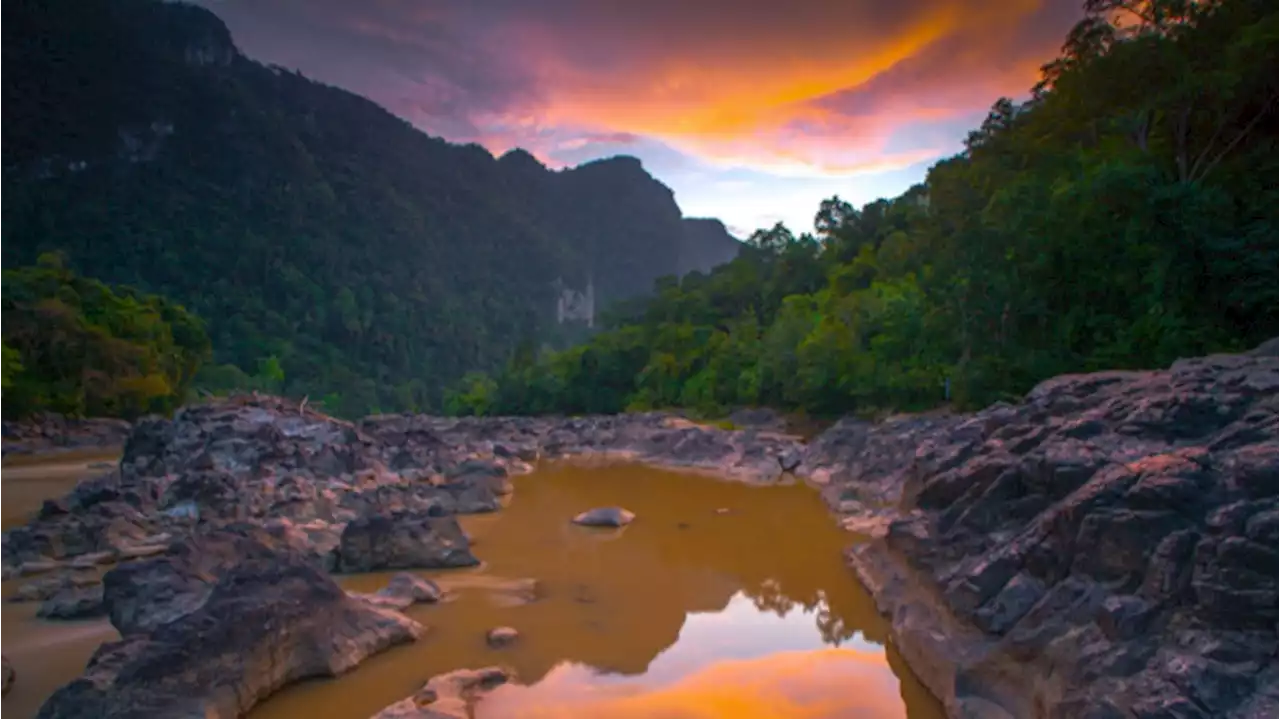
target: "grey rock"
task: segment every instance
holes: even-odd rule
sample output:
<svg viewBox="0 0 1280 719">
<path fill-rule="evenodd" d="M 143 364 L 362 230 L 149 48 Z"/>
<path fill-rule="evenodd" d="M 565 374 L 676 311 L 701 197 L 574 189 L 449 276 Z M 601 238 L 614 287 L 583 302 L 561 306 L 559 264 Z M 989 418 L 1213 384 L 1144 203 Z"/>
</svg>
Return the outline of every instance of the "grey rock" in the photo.
<svg viewBox="0 0 1280 719">
<path fill-rule="evenodd" d="M 637 518 L 635 514 L 621 507 L 600 507 L 585 511 L 575 516 L 572 521 L 576 524 L 594 527 L 623 527 L 628 525 Z"/>
<path fill-rule="evenodd" d="M 1278 616 L 1277 488 L 1280 482 L 1276 352 L 1259 352 L 1181 360 L 1166 370 L 1068 375 L 1041 382 L 1019 405 L 997 405 L 972 415 L 891 420 L 880 425 L 843 421 L 810 443 L 804 469 L 838 511 L 844 504 L 869 505 L 889 514 L 886 530 L 847 555 L 882 610 L 894 617 L 894 637 L 905 658 L 955 712 L 997 701 L 1001 711 L 1016 716 L 1164 717 L 1243 716 L 1275 705 L 1274 669 Z"/>
<path fill-rule="evenodd" d="M 507 667 L 494 666 L 476 670 L 461 669 L 431 678 L 419 691 L 412 696 L 391 705 L 374 715 L 371 719 L 471 719 L 473 712 L 472 708 L 484 694 L 514 679 L 515 672 Z"/>
<path fill-rule="evenodd" d="M 43 601 L 37 611 L 37 616 L 44 619 L 81 619 L 102 616 L 105 612 L 102 583 L 83 586 L 69 586 L 61 589 Z"/>
<path fill-rule="evenodd" d="M 337 570 L 344 572 L 357 572 L 390 569 L 416 569 L 466 567 L 480 563 L 470 551 L 470 544 L 454 516 L 421 511 L 406 511 L 387 515 L 360 518 L 348 524 L 342 534 L 337 553 Z"/>
<path fill-rule="evenodd" d="M 492 648 L 504 648 L 514 643 L 519 638 L 519 632 L 512 627 L 501 626 L 489 630 L 486 634 L 486 643 Z"/>
<path fill-rule="evenodd" d="M 157 595 L 158 608 L 168 621 L 137 622 L 121 641 L 103 644 L 90 660 L 82 676 L 57 690 L 39 710 L 40 719 L 172 716 L 232 719 L 248 712 L 254 705 L 282 687 L 306 678 L 335 676 L 349 670 L 369 656 L 395 644 L 415 640 L 423 628 L 402 615 L 350 598 L 309 560 L 288 548 L 263 545 L 228 565 L 220 558 L 204 562 L 193 556 L 185 560 L 187 568 L 210 568 L 202 602 L 179 613 L 163 595 Z M 248 549 L 257 538 L 222 532 L 202 536 L 199 547 L 207 551 Z M 146 562 L 173 565 L 167 557 Z"/>
</svg>

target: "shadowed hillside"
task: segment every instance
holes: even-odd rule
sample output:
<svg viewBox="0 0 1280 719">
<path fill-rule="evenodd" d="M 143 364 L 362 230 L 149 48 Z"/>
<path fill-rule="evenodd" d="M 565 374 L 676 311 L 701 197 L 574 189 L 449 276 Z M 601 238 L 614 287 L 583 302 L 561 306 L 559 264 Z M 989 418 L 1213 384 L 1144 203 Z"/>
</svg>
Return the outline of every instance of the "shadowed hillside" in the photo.
<svg viewBox="0 0 1280 719">
<path fill-rule="evenodd" d="M 177 301 L 208 321 L 216 362 L 200 383 L 214 389 L 254 384 L 300 396 L 323 397 L 338 412 L 422 408 L 436 403 L 440 386 L 471 369 L 496 368 L 520 343 L 560 342 L 581 332 L 555 324 L 557 282 L 580 291 L 592 282 L 597 306 L 648 291 L 656 278 L 731 260 L 738 244 L 719 226 L 685 223 L 669 189 L 649 176 L 635 158 L 613 158 L 554 173 L 522 151 L 497 159 L 478 146 L 458 146 L 426 135 L 364 98 L 241 56 L 224 24 L 203 8 L 148 0 L 18 0 L 4 6 L 3 242 L 5 263 L 32 263 L 41 252 L 63 250 L 69 267 L 109 283 L 134 285 Z"/>
</svg>

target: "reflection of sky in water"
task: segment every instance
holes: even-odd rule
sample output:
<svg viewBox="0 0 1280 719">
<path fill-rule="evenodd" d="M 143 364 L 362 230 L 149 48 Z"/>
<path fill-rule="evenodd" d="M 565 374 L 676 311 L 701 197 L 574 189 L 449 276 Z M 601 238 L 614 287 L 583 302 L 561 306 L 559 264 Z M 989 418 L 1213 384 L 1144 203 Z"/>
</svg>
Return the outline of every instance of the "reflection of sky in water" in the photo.
<svg viewBox="0 0 1280 719">
<path fill-rule="evenodd" d="M 812 611 L 796 604 L 781 613 L 760 609 L 750 597 L 739 591 L 722 611 L 688 614 L 676 643 L 654 659 L 643 676 L 612 675 L 582 664 L 561 663 L 534 686 L 510 685 L 499 689 L 479 705 L 478 716 L 484 719 L 591 716 L 697 719 L 726 716 L 825 719 L 840 717 L 903 717 L 905 710 L 899 696 L 899 681 L 886 662 L 883 647 L 856 635 L 837 650 L 822 635 L 816 619 L 827 609 L 822 601 Z"/>
<path fill-rule="evenodd" d="M 820 604 L 814 610 L 806 611 L 801 605 L 793 605 L 782 618 L 770 611 L 761 611 L 747 594 L 739 592 L 732 597 L 724 610 L 718 612 L 692 613 L 688 615 L 676 643 L 654 659 L 643 676 L 624 676 L 609 674 L 597 674 L 592 681 L 597 684 L 638 684 L 651 687 L 669 683 L 718 661 L 729 659 L 752 659 L 780 652 L 813 650 L 828 646 L 817 627 L 816 615 L 825 609 L 825 604 Z M 851 649 L 878 654 L 883 653 L 883 647 L 868 641 L 859 634 L 843 644 Z M 595 675 L 595 670 L 574 665 L 573 670 L 588 671 Z"/>
</svg>

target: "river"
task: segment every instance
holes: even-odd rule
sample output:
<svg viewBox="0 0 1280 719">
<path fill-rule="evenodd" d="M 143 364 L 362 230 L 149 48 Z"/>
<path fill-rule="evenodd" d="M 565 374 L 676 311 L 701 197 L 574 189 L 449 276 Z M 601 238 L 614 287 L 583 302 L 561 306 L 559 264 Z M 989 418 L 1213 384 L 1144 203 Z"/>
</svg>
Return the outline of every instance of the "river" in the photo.
<svg viewBox="0 0 1280 719">
<path fill-rule="evenodd" d="M 448 590 L 449 602 L 411 607 L 406 613 L 430 628 L 422 640 L 379 654 L 342 678 L 298 684 L 271 697 L 252 712 L 249 719 L 308 717 L 363 719 L 415 691 L 428 677 L 451 670 L 501 664 L 514 668 L 519 681 L 497 689 L 476 708 L 476 719 L 515 717 L 776 717 L 780 718 L 891 717 L 934 719 L 944 713 L 887 642 L 887 624 L 841 559 L 841 549 L 853 539 L 831 520 L 816 493 L 800 484 L 762 487 L 628 464 L 597 465 L 551 463 L 515 481 L 515 496 L 503 512 L 461 518 L 484 565 L 472 570 L 422 572 Z M 10 719 L 30 718 L 54 687 L 75 677 L 96 645 L 115 636 L 106 621 L 52 623 L 35 619 L 33 605 L 4 605 L 4 650 L 18 672 L 14 688 L 2 703 Z M 618 504 L 636 513 L 639 519 L 622 530 L 586 529 L 567 521 L 580 510 Z M 492 650 L 485 641 L 486 631 L 499 625 L 515 628 L 520 637 L 509 647 Z M 389 574 L 339 577 L 345 588 L 371 592 L 384 584 Z M 65 490 L 66 467 L 46 483 L 54 495 Z M 33 502 L 29 467 L 24 468 L 23 503 Z M 5 499 L 15 486 L 5 468 Z M 536 599 L 527 596 L 535 579 Z"/>
</svg>

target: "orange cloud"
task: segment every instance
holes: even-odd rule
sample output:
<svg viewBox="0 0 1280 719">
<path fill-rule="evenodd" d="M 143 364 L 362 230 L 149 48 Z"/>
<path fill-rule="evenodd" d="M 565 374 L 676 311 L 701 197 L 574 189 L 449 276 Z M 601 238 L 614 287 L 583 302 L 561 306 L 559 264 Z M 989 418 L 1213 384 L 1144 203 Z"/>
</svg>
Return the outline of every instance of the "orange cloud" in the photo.
<svg viewBox="0 0 1280 719">
<path fill-rule="evenodd" d="M 556 668 L 536 686 L 504 686 L 482 702 L 476 715 L 486 718 L 519 716 L 523 719 L 564 719 L 588 716 L 610 717 L 614 719 L 717 719 L 724 716 L 745 719 L 835 719 L 839 717 L 863 716 L 887 719 L 907 716 L 898 682 L 881 654 L 844 648 L 788 652 L 755 659 L 718 662 L 666 686 L 648 687 L 638 684 L 609 684 L 591 680 L 588 673 L 570 665 Z"/>
<path fill-rule="evenodd" d="M 550 166 L 563 166 L 622 152 L 636 155 L 686 197 L 698 188 L 679 186 L 678 174 L 741 168 L 797 182 L 806 179 L 833 181 L 909 168 L 954 150 L 996 97 L 1025 93 L 1081 12 L 1075 0 L 539 0 L 366 0 L 201 0 L 225 19 L 247 53 L 366 95 L 428 131 L 457 142 L 479 142 L 496 153 L 520 146 Z M 614 142 L 612 136 L 636 137 L 635 142 Z"/>
<path fill-rule="evenodd" d="M 1019 62 L 1014 72 L 991 61 L 1040 3 L 1035 0 L 1004 0 L 995 2 L 933 4 L 900 22 L 893 33 L 878 34 L 873 27 L 848 27 L 847 38 L 823 36 L 806 43 L 802 27 L 783 27 L 773 39 L 771 27 L 760 27 L 731 45 L 683 35 L 661 44 L 654 38 L 652 52 L 637 48 L 624 64 L 586 65 L 572 52 L 573 39 L 560 29 L 533 22 L 508 29 L 508 41 L 520 49 L 543 91 L 533 112 L 547 125 L 610 129 L 654 137 L 701 158 L 769 171 L 807 169 L 810 173 L 831 174 L 902 167 L 941 153 L 934 147 L 895 157 L 884 148 L 893 132 L 904 124 L 942 119 L 988 105 L 1000 92 L 990 93 L 992 85 L 1009 94 L 1029 86 L 1043 57 Z M 945 45 L 955 48 L 949 58 L 933 57 L 931 74 L 915 75 L 915 86 L 896 89 L 897 108 L 875 107 L 850 115 L 821 104 L 829 96 L 857 90 L 901 65 L 936 52 Z M 927 92 L 957 81 L 957 70 L 969 73 L 968 96 L 931 104 Z M 987 92 L 974 98 L 975 85 Z"/>
</svg>

